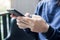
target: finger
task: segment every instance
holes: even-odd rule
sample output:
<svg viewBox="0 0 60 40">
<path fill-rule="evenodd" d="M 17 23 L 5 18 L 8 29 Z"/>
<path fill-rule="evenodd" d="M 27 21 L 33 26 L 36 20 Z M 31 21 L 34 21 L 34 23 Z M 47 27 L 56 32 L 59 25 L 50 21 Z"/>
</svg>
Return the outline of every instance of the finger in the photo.
<svg viewBox="0 0 60 40">
<path fill-rule="evenodd" d="M 26 25 L 26 26 L 30 27 L 34 26 L 34 21 L 30 18 L 26 18 L 26 16 L 24 20 L 17 20 L 18 25 L 21 25 L 25 26 Z M 22 23 L 23 24 L 21 24 L 21 23 Z M 28 25 L 29 25 L 30 26 L 28 26 Z M 25 25 L 24 25 L 24 24 L 25 24 Z"/>
<path fill-rule="evenodd" d="M 23 29 L 26 28 L 30 28 L 27 26 L 30 26 L 23 23 L 19 23 L 21 24 L 17 23 L 18 27 Z"/>
<path fill-rule="evenodd" d="M 33 19 L 28 17 L 24 17 L 23 20 L 24 21 L 29 24 L 30 23 L 32 22 L 33 24 Z"/>
<path fill-rule="evenodd" d="M 21 16 L 18 16 L 16 19 L 20 20 L 24 17 Z"/>
<path fill-rule="evenodd" d="M 24 17 L 21 19 L 20 18 L 15 20 L 17 20 L 17 23 L 21 23 L 20 22 L 28 25 L 29 23 L 28 18 Z"/>
<path fill-rule="evenodd" d="M 25 15 L 26 17 L 30 17 L 30 13 L 26 13 Z"/>
<path fill-rule="evenodd" d="M 20 23 L 18 24 L 23 23 L 27 25 L 33 26 L 34 24 L 34 20 L 32 18 L 24 17 L 23 16 L 20 20 L 20 16 L 17 20 L 17 23 Z"/>
<path fill-rule="evenodd" d="M 17 23 L 20 23 L 21 22 L 25 24 L 28 24 L 28 21 L 27 20 L 25 20 L 26 19 L 25 17 L 17 17 L 16 21 L 17 20 Z M 24 18 L 25 18 L 25 19 Z"/>
<path fill-rule="evenodd" d="M 41 18 L 41 16 L 36 15 L 32 15 L 32 18 Z"/>
</svg>

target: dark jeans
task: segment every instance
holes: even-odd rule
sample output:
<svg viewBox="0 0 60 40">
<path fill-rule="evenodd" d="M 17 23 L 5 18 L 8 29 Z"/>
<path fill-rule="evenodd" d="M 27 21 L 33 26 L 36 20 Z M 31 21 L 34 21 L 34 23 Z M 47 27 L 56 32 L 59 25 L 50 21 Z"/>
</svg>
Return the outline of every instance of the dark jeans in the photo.
<svg viewBox="0 0 60 40">
<path fill-rule="evenodd" d="M 11 20 L 10 27 L 10 36 L 5 39 L 8 40 L 39 40 L 38 35 L 38 33 L 31 32 L 30 29 L 25 29 L 25 32 L 23 29 L 19 29 L 17 25 L 16 24 L 16 19 L 12 19 L 14 20 Z"/>
</svg>

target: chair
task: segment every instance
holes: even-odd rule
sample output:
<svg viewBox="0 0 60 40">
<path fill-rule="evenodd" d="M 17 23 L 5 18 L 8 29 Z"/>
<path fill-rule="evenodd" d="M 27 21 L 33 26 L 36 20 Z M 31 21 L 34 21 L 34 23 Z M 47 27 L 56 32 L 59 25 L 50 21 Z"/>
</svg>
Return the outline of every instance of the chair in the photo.
<svg viewBox="0 0 60 40">
<path fill-rule="evenodd" d="M 26 31 L 23 30 L 23 29 L 19 29 L 16 24 L 16 19 L 14 19 L 11 23 L 10 20 L 10 16 L 9 15 L 11 14 L 7 13 L 5 14 L 0 14 L 2 20 L 1 21 L 1 40 L 5 40 L 3 39 L 8 40 L 38 40 L 38 34 L 30 31 L 30 29 L 25 29 Z"/>
</svg>

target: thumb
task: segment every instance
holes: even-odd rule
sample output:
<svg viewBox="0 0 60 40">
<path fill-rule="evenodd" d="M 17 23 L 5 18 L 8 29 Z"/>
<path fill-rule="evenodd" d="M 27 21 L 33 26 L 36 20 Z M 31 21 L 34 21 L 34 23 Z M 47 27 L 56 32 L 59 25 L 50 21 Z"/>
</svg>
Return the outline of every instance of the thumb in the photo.
<svg viewBox="0 0 60 40">
<path fill-rule="evenodd" d="M 30 17 L 30 13 L 26 13 L 25 15 L 26 17 Z"/>
</svg>

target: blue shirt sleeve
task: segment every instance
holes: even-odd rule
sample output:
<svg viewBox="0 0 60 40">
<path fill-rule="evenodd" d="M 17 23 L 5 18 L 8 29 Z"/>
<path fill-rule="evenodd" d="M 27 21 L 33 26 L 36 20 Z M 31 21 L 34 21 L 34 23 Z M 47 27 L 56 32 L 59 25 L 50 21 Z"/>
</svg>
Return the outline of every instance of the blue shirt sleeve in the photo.
<svg viewBox="0 0 60 40">
<path fill-rule="evenodd" d="M 34 15 L 40 15 L 42 11 L 43 10 L 41 10 L 43 5 L 43 1 L 40 1 L 37 6 L 34 13 L 36 14 Z"/>
<path fill-rule="evenodd" d="M 55 2 L 52 3 L 51 1 L 49 5 L 48 4 L 48 3 L 42 1 L 40 2 L 39 2 L 37 7 L 35 11 L 36 16 L 37 15 L 40 15 L 42 17 L 46 20 L 48 20 L 49 21 L 45 21 L 50 25 L 48 31 L 45 33 L 43 33 L 41 34 L 49 40 L 60 40 L 60 10 L 59 12 L 60 8 L 60 7 L 57 6 Z M 41 10 L 44 9 L 46 11 Z M 47 5 L 48 5 L 48 6 L 47 7 Z M 43 8 L 43 6 L 44 6 L 44 7 Z M 49 10 L 48 8 L 49 7 Z M 46 8 L 47 8 L 47 9 L 46 10 Z M 48 18 L 49 19 L 47 19 L 47 18 Z"/>
</svg>

